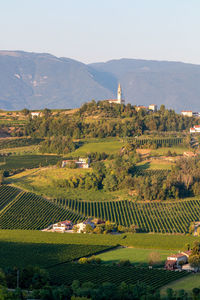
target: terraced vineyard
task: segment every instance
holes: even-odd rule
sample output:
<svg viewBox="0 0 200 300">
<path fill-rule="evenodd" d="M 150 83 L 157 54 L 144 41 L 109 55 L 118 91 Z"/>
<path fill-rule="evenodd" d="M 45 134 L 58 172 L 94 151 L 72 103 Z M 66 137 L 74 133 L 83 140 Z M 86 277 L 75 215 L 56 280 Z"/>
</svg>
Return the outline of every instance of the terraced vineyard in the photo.
<svg viewBox="0 0 200 300">
<path fill-rule="evenodd" d="M 114 222 L 126 226 L 133 224 L 137 225 L 142 232 L 169 233 L 187 233 L 191 222 L 200 220 L 200 200 L 177 201 L 171 202 L 133 202 L 126 200 L 120 201 L 98 202 L 60 199 L 56 199 L 51 201 L 43 198 L 32 193 L 21 192 L 17 189 L 9 186 L 2 186 L 0 189 L 0 229 L 42 229 L 47 227 L 51 224 L 63 220 L 68 219 L 74 222 L 82 220 L 86 217 L 96 217 Z"/>
<path fill-rule="evenodd" d="M 16 197 L 14 197 L 14 191 L 15 189 L 17 194 L 17 189 L 7 186 L 0 189 L 0 198 L 5 207 L 0 213 L 0 229 L 42 229 L 47 227 L 53 223 L 59 221 L 68 219 L 74 222 L 84 219 L 79 215 L 71 211 L 72 210 L 62 208 L 51 202 L 41 197 L 31 193 L 21 192 L 19 191 Z M 8 202 L 7 206 L 5 206 L 5 202 Z"/>
<path fill-rule="evenodd" d="M 60 157 L 56 155 L 17 155 L 15 156 L 1 157 L 1 162 L 5 162 L 4 163 L 0 165 L 0 169 L 3 170 L 23 169 L 25 169 L 30 168 L 28 169 L 36 168 L 42 166 L 54 165 L 59 161 Z"/>
<path fill-rule="evenodd" d="M 147 138 L 129 139 L 130 143 L 132 141 L 136 142 L 137 147 L 149 144 L 154 144 L 158 147 L 168 147 L 175 146 L 179 145 L 183 143 L 183 138 L 177 138 L 173 137 L 175 138 Z"/>
<path fill-rule="evenodd" d="M 127 201 L 126 200 L 122 201 L 96 202 L 87 202 L 75 200 L 70 200 L 58 199 L 54 202 L 61 207 L 70 209 L 86 217 L 96 217 L 107 220 L 126 226 L 133 224 L 137 225 L 141 231 L 147 232 L 174 233 L 172 232 L 183 233 L 187 233 L 191 222 L 200 220 L 200 200 L 179 201 L 169 202 L 155 202 L 143 203 Z"/>
<path fill-rule="evenodd" d="M 19 191 L 17 188 L 6 186 L 0 186 L 0 210 L 2 209 L 11 201 L 20 193 L 20 189 Z"/>
<path fill-rule="evenodd" d="M 173 281 L 181 278 L 188 275 L 188 272 L 179 272 L 169 271 L 158 269 L 139 268 L 133 267 L 104 266 L 94 265 L 67 264 L 66 264 L 61 265 L 53 268 L 48 269 L 53 283 L 56 284 L 71 284 L 75 280 L 79 280 L 81 283 L 89 281 L 98 284 L 105 282 L 110 282 L 118 285 L 122 282 L 126 282 L 128 284 L 135 284 L 138 282 L 142 282 L 148 285 L 150 285 L 156 289 L 161 287 Z"/>
</svg>

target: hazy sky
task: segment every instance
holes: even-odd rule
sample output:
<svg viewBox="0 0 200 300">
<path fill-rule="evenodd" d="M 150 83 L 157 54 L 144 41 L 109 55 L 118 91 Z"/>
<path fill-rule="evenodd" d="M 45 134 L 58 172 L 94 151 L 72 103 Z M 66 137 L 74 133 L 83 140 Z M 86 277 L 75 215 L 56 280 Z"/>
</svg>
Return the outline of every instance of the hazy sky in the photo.
<svg viewBox="0 0 200 300">
<path fill-rule="evenodd" d="M 86 63 L 100 61 L 106 61 L 110 59 L 116 59 L 124 57 L 129 58 L 136 58 L 162 60 L 173 60 L 196 63 L 200 64 L 200 0 L 0 0 L 0 50 L 20 50 L 38 52 L 47 52 L 59 56 L 63 56 L 73 58 Z"/>
</svg>

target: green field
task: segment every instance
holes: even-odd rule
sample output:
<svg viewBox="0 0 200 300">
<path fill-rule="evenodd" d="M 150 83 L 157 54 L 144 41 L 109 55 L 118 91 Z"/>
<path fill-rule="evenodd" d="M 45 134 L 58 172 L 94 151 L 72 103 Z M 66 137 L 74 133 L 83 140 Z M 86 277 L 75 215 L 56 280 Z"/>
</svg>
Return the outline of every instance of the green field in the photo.
<svg viewBox="0 0 200 300">
<path fill-rule="evenodd" d="M 75 151 L 71 153 L 70 152 L 70 156 L 76 156 L 74 157 L 81 156 L 85 156 L 92 152 L 96 152 L 100 153 L 104 152 L 108 154 L 113 154 L 118 153 L 124 144 L 123 142 L 116 139 L 113 139 L 113 140 L 101 142 L 90 142 L 86 143 Z"/>
<path fill-rule="evenodd" d="M 71 243 L 70 238 L 63 238 L 63 234 L 55 233 L 51 233 L 28 231 L 8 231 L 0 230 L 0 268 L 17 266 L 18 267 L 24 267 L 28 265 L 36 265 L 42 267 L 48 267 L 59 263 L 68 262 L 81 257 L 91 255 L 105 250 L 110 248 L 110 245 L 106 245 L 84 244 L 75 244 Z"/>
<path fill-rule="evenodd" d="M 150 255 L 154 252 L 158 258 L 160 258 L 158 263 L 155 265 L 162 266 L 163 266 L 167 257 L 168 256 L 177 252 L 173 251 L 165 250 L 157 250 L 147 249 L 127 248 L 118 248 L 98 255 L 102 260 L 105 264 L 117 263 L 118 262 L 122 259 L 123 260 L 130 260 L 131 264 L 132 262 L 134 266 L 140 266 L 145 267 L 149 265 Z"/>
<path fill-rule="evenodd" d="M 162 160 L 154 160 L 152 161 L 143 161 L 137 164 L 137 169 L 142 170 L 171 170 L 171 168 L 173 164 L 174 163 Z"/>
<path fill-rule="evenodd" d="M 194 288 L 200 288 L 200 274 L 192 274 L 184 278 L 180 279 L 163 287 L 161 290 L 161 294 L 163 294 L 165 292 L 167 288 L 172 288 L 174 290 L 179 290 L 183 289 L 190 292 Z"/>
<path fill-rule="evenodd" d="M 14 156 L 2 157 L 0 158 L 0 162 L 4 164 L 2 164 L 0 165 L 0 169 L 5 170 L 20 169 L 27 168 L 32 169 L 30 168 L 35 168 L 43 166 L 54 165 L 57 163 L 60 158 L 59 156 L 53 155 L 16 155 L 18 156 Z"/>
<path fill-rule="evenodd" d="M 21 147 L 34 145 L 38 145 L 43 139 L 39 139 L 25 138 L 6 138 L 8 139 L 3 138 L 5 139 L 0 139 L 0 149 L 5 149 L 10 148 Z"/>
<path fill-rule="evenodd" d="M 181 155 L 186 151 L 190 150 L 187 148 L 189 147 L 179 146 L 171 146 L 173 147 L 168 147 L 160 148 L 153 150 L 151 150 L 151 155 L 162 155 L 166 156 L 168 152 L 169 151 L 173 153 L 175 152 L 176 154 Z"/>
<path fill-rule="evenodd" d="M 37 194 L 42 196 L 44 195 L 50 198 L 61 198 L 85 200 L 94 201 L 104 201 L 124 199 L 130 199 L 133 198 L 129 196 L 127 190 L 123 190 L 111 192 L 102 190 L 96 190 L 98 191 L 90 190 L 79 189 L 56 187 L 54 182 L 61 179 L 68 179 L 74 176 L 80 176 L 92 171 L 91 169 L 75 169 L 61 168 L 50 167 L 41 170 L 39 167 L 38 169 L 26 170 L 6 179 L 6 183 L 15 185 L 20 188 Z"/>
<path fill-rule="evenodd" d="M 191 236 L 175 235 L 153 234 L 144 234 L 146 233 L 138 234 L 128 234 L 114 235 L 106 234 L 108 235 L 86 234 L 75 234 L 77 233 L 64 234 L 38 231 L 34 230 L 0 230 L 0 242 L 27 243 L 36 243 L 59 244 L 71 244 L 100 245 L 104 245 L 113 246 L 120 245 L 130 247 L 145 249 L 157 249 L 173 251 L 174 250 L 180 250 L 185 249 L 185 245 L 188 244 L 193 245 L 194 241 L 199 241 L 199 238 Z"/>
</svg>

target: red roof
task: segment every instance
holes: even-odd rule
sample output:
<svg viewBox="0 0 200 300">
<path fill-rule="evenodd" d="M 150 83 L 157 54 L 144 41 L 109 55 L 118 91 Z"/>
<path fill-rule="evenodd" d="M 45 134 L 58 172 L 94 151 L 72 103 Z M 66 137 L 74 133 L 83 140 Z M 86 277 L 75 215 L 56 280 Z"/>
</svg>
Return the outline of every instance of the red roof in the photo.
<svg viewBox="0 0 200 300">
<path fill-rule="evenodd" d="M 65 225 L 73 223 L 71 221 L 67 220 L 65 221 L 60 222 L 61 224 L 65 224 Z"/>
<path fill-rule="evenodd" d="M 172 265 L 176 264 L 176 261 L 175 260 L 167 260 L 165 264 L 165 265 L 170 264 L 168 265 Z"/>
<path fill-rule="evenodd" d="M 190 256 L 192 252 L 193 251 L 190 250 L 186 251 L 182 252 L 182 253 L 188 255 L 186 256 Z"/>
<path fill-rule="evenodd" d="M 183 112 L 193 112 L 191 111 L 180 111 Z"/>
<path fill-rule="evenodd" d="M 200 128 L 200 125 L 195 125 L 194 128 Z"/>
<path fill-rule="evenodd" d="M 174 254 L 167 257 L 170 257 L 179 258 L 185 256 L 185 254 L 181 253 L 177 253 L 179 254 Z"/>
</svg>

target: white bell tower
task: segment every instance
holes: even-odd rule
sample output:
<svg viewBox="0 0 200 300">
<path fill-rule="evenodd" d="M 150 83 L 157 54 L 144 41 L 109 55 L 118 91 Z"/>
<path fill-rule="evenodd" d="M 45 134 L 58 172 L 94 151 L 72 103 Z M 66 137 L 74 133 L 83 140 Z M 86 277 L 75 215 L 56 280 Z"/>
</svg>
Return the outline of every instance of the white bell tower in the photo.
<svg viewBox="0 0 200 300">
<path fill-rule="evenodd" d="M 118 103 L 121 104 L 122 102 L 122 92 L 120 82 L 118 86 L 118 91 L 117 95 Z"/>
</svg>

